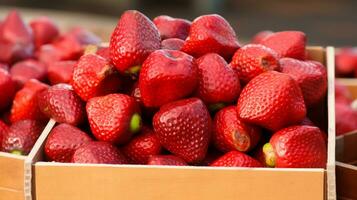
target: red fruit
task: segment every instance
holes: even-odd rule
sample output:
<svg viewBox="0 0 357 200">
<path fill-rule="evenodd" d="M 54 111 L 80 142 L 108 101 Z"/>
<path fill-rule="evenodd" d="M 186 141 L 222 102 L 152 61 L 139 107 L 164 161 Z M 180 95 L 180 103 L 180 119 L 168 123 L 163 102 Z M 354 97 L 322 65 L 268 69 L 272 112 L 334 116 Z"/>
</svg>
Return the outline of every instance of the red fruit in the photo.
<svg viewBox="0 0 357 200">
<path fill-rule="evenodd" d="M 192 93 L 196 88 L 198 82 L 197 79 L 197 69 L 193 57 L 182 52 L 173 50 L 157 50 L 148 57 L 143 64 L 139 77 L 139 86 L 143 103 L 148 107 L 158 107 L 162 105 L 185 97 Z"/>
<path fill-rule="evenodd" d="M 279 57 L 289 57 L 297 59 L 304 60 L 305 59 L 305 55 L 306 37 L 304 33 L 299 31 L 284 31 L 280 32 L 276 32 L 270 35 L 264 39 L 261 43 L 263 45 L 268 47 L 272 49 L 278 53 Z"/>
<path fill-rule="evenodd" d="M 47 17 L 43 16 L 32 20 L 30 23 L 34 36 L 34 41 L 36 48 L 38 48 L 43 45 L 52 42 L 59 34 L 59 29 L 55 23 L 50 19 Z"/>
<path fill-rule="evenodd" d="M 255 44 L 259 44 L 267 37 L 273 34 L 275 32 L 273 32 L 269 30 L 265 30 L 267 31 L 263 31 L 259 32 L 253 36 L 252 41 L 251 39 L 251 43 Z"/>
<path fill-rule="evenodd" d="M 180 50 L 182 47 L 184 43 L 184 41 L 180 39 L 176 38 L 168 38 L 170 39 L 166 39 L 161 42 L 161 47 L 162 49 L 175 50 Z"/>
<path fill-rule="evenodd" d="M 75 126 L 81 123 L 84 119 L 85 115 L 84 104 L 78 95 L 74 91 L 71 85 L 65 84 L 59 84 L 52 86 L 38 94 L 38 104 L 41 111 L 48 117 L 53 119 L 59 123 L 67 123 Z"/>
<path fill-rule="evenodd" d="M 319 128 L 312 126 L 291 126 L 274 133 L 270 140 L 270 142 L 264 145 L 263 150 L 265 157 L 266 164 L 271 167 L 284 168 L 325 168 L 327 160 L 327 151 L 323 135 Z"/>
<path fill-rule="evenodd" d="M 98 36 L 91 32 L 87 30 L 80 27 L 75 27 L 70 30 L 68 34 L 73 35 L 81 45 L 90 45 L 90 44 L 94 45 L 98 45 L 101 43 L 101 39 Z"/>
<path fill-rule="evenodd" d="M 15 87 L 16 89 L 16 85 L 15 83 L 11 78 L 10 74 L 5 70 L 4 69 L 0 69 L 0 110 L 1 111 L 8 107 L 11 103 L 14 96 L 16 92 Z"/>
<path fill-rule="evenodd" d="M 110 60 L 110 51 L 109 47 L 100 47 L 96 50 L 96 54 L 108 60 Z"/>
<path fill-rule="evenodd" d="M 31 150 L 41 133 L 44 127 L 42 124 L 36 121 L 32 120 L 21 120 L 23 121 L 18 121 L 11 125 L 9 129 L 3 136 L 2 147 L 2 151 L 3 151 L 15 154 L 23 155 L 27 155 Z"/>
<path fill-rule="evenodd" d="M 344 103 L 348 104 L 352 103 L 352 95 L 348 88 L 344 85 L 339 82 L 340 81 L 335 81 L 335 97 L 336 103 Z"/>
<path fill-rule="evenodd" d="M 63 35 L 58 38 L 52 43 L 54 47 L 57 50 L 55 50 L 59 57 L 59 60 L 76 60 L 83 54 L 84 48 L 84 47 L 77 38 L 77 37 L 69 33 Z"/>
<path fill-rule="evenodd" d="M 163 15 L 156 17 L 153 21 L 157 28 L 160 34 L 162 40 L 169 38 L 178 38 L 184 40 L 187 38 L 190 29 L 191 23 L 190 21 L 183 19 L 177 18 L 173 18 L 169 16 Z"/>
<path fill-rule="evenodd" d="M 0 64 L 0 69 L 5 69 L 3 70 L 9 71 L 9 66 L 7 64 L 1 63 Z"/>
<path fill-rule="evenodd" d="M 93 135 L 99 140 L 103 141 L 117 144 L 121 144 L 126 142 L 130 139 L 132 135 L 140 130 L 141 126 L 141 120 L 139 106 L 134 98 L 123 94 L 110 94 L 108 95 L 99 97 L 95 97 L 91 99 L 87 102 L 86 108 L 89 122 Z"/>
<path fill-rule="evenodd" d="M 45 144 L 44 149 L 46 156 L 50 161 L 63 162 L 71 162 L 74 152 L 80 147 L 92 141 L 92 140 L 86 133 L 75 127 L 71 125 L 63 123 L 64 124 L 60 124 L 51 130 L 50 134 L 49 134 Z"/>
<path fill-rule="evenodd" d="M 306 109 L 302 93 L 297 82 L 292 78 L 289 75 L 274 71 L 270 71 L 261 74 L 251 80 L 243 89 L 237 104 L 238 114 L 243 121 L 261 126 L 270 130 L 276 131 L 287 126 L 300 123 L 305 118 L 306 114 Z"/>
<path fill-rule="evenodd" d="M 155 156 L 151 156 L 148 161 L 148 165 L 160 165 L 177 166 L 187 166 L 188 164 L 182 159 L 173 155 L 153 155 Z"/>
<path fill-rule="evenodd" d="M 135 137 L 127 144 L 122 148 L 123 152 L 126 156 L 128 158 L 134 163 L 137 164 L 147 164 L 150 157 L 152 156 L 159 155 L 161 151 L 161 145 L 158 139 L 153 130 L 152 129 L 143 127 L 142 133 L 139 135 Z"/>
<path fill-rule="evenodd" d="M 4 134 L 9 130 L 9 128 L 7 124 L 5 124 L 1 119 L 0 121 L 0 150 L 2 147 L 2 142 Z"/>
<path fill-rule="evenodd" d="M 217 167 L 263 167 L 261 163 L 253 158 L 245 154 L 238 151 L 230 151 L 213 162 L 210 166 Z"/>
<path fill-rule="evenodd" d="M 248 151 L 255 147 L 260 139 L 261 135 L 261 131 L 259 127 L 256 127 L 248 124 L 239 119 L 237 111 L 236 106 L 230 106 L 222 109 L 216 114 L 213 123 L 213 141 L 217 149 L 223 152 L 227 152 L 233 150 L 237 150 L 243 152 Z"/>
<path fill-rule="evenodd" d="M 237 50 L 232 59 L 232 61 L 230 64 L 233 69 L 237 72 L 239 79 L 246 83 L 256 76 L 264 72 L 274 70 L 278 71 L 280 69 L 279 66 L 278 57 L 277 53 L 273 50 L 269 48 L 259 44 L 249 44 Z"/>
<path fill-rule="evenodd" d="M 335 106 L 336 126 L 336 135 L 342 135 L 346 133 L 351 132 L 355 130 L 357 130 L 357 110 L 352 108 L 350 105 L 342 103 L 338 103 L 338 101 Z"/>
<path fill-rule="evenodd" d="M 309 118 L 305 117 L 300 124 L 301 125 L 305 125 L 314 126 L 314 124 Z"/>
<path fill-rule="evenodd" d="M 120 80 L 119 75 L 115 69 L 115 67 L 111 65 L 109 61 L 102 57 L 98 55 L 94 54 L 86 54 L 81 57 L 78 62 L 77 66 L 74 68 L 72 80 L 72 84 L 75 91 L 84 101 L 88 101 L 91 98 L 98 96 L 102 96 L 107 94 L 114 93 L 119 89 L 121 81 Z"/>
<path fill-rule="evenodd" d="M 158 31 L 153 22 L 149 19 L 143 14 L 138 11 L 132 10 L 127 10 L 121 17 L 114 31 L 111 36 L 110 43 L 110 53 L 111 59 L 113 63 L 119 71 L 123 72 L 132 67 L 139 65 L 141 65 L 150 53 L 160 48 L 160 36 Z"/>
<path fill-rule="evenodd" d="M 57 61 L 50 63 L 48 66 L 48 78 L 51 84 L 54 85 L 60 83 L 70 83 L 70 82 L 72 79 L 73 70 L 76 65 L 77 65 L 77 61 Z"/>
<path fill-rule="evenodd" d="M 61 60 L 61 50 L 57 48 L 51 44 L 47 44 L 40 47 L 35 53 L 35 55 L 38 61 L 45 64 L 47 66 L 53 62 L 55 62 Z"/>
<path fill-rule="evenodd" d="M 353 74 L 354 74 L 355 71 L 357 71 L 357 48 L 343 47 L 345 48 L 342 48 L 338 51 L 336 53 L 336 58 L 335 56 L 336 62 L 335 60 L 336 66 L 336 74 L 340 76 L 349 76 Z"/>
<path fill-rule="evenodd" d="M 153 126 L 157 136 L 163 146 L 172 153 L 179 157 L 183 158 L 187 163 L 197 163 L 201 161 L 205 158 L 211 136 L 211 119 L 208 110 L 202 101 L 197 98 L 191 98 L 169 103 L 161 107 L 159 111 L 154 115 L 153 122 Z"/>
<path fill-rule="evenodd" d="M 31 30 L 24 22 L 19 14 L 15 11 L 11 11 L 7 16 L 3 22 L 1 26 L 0 33 L 0 62 L 11 63 L 20 60 L 28 58 L 33 56 L 34 45 L 33 44 L 33 35 Z"/>
<path fill-rule="evenodd" d="M 30 79 L 29 81 L 25 83 L 24 87 L 16 93 L 12 106 L 11 111 L 10 119 L 12 123 L 21 120 L 29 119 L 43 121 L 48 118 L 40 111 L 40 110 L 38 106 L 37 94 L 44 90 L 48 88 L 48 85 L 40 82 L 35 79 Z"/>
<path fill-rule="evenodd" d="M 222 17 L 218 15 L 214 14 L 212 15 L 204 15 L 199 17 L 194 20 L 191 26 L 190 30 L 189 35 L 186 39 L 185 43 L 181 50 L 195 57 L 199 57 L 205 54 L 210 53 L 216 53 L 220 55 L 226 59 L 229 59 L 240 46 L 237 39 L 236 35 L 233 29 L 227 21 Z"/>
<path fill-rule="evenodd" d="M 30 59 L 31 60 L 26 60 L 18 62 L 10 68 L 10 73 L 12 77 L 12 78 L 16 83 L 18 88 L 22 88 L 25 83 L 29 80 L 32 79 L 36 79 L 40 81 L 44 81 L 45 80 L 47 75 L 47 71 L 46 66 L 42 63 L 38 61 Z"/>
<path fill-rule="evenodd" d="M 127 164 L 128 162 L 126 157 L 122 154 L 118 148 L 109 143 L 97 141 L 93 141 L 95 142 L 90 142 L 83 145 L 76 150 L 72 158 L 72 162 L 75 163 L 81 163 L 102 164 Z"/>
</svg>

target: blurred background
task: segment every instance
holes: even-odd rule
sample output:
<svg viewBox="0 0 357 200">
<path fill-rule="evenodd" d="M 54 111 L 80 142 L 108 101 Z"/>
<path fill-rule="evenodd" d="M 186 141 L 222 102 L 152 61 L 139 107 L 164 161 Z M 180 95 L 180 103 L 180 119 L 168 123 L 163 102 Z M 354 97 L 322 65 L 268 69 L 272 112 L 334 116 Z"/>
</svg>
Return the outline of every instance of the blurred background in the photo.
<svg viewBox="0 0 357 200">
<path fill-rule="evenodd" d="M 110 34 L 122 12 L 127 9 L 137 9 L 152 18 L 158 15 L 166 14 L 175 17 L 185 18 L 191 20 L 202 14 L 213 13 L 218 13 L 227 19 L 235 29 L 240 41 L 243 43 L 248 40 L 256 33 L 262 30 L 270 30 L 274 31 L 285 30 L 300 30 L 306 32 L 308 36 L 309 43 L 315 45 L 357 46 L 357 17 L 356 13 L 357 5 L 357 0 L 259 0 L 154 0 L 51 0 L 0 0 L 0 18 L 3 18 L 10 9 L 17 8 L 25 19 L 29 19 L 41 15 L 46 15 L 52 18 L 64 29 L 77 25 L 91 30 L 98 34 L 105 40 L 109 39 Z"/>
</svg>

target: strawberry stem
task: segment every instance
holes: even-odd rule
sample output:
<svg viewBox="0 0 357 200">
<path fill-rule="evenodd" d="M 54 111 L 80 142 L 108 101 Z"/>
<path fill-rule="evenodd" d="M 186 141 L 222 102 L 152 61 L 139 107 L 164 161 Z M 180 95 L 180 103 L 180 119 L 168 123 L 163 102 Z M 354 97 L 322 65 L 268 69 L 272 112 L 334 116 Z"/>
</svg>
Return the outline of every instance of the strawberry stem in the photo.
<svg viewBox="0 0 357 200">
<path fill-rule="evenodd" d="M 23 155 L 22 151 L 18 150 L 13 150 L 9 153 L 16 155 Z"/>
<path fill-rule="evenodd" d="M 130 124 L 130 132 L 135 133 L 139 132 L 141 128 L 141 120 L 142 122 L 141 116 L 137 113 L 136 113 L 131 117 Z"/>
<path fill-rule="evenodd" d="M 265 156 L 265 161 L 267 166 L 270 167 L 275 167 L 276 161 L 276 156 L 273 148 L 271 144 L 270 143 L 266 143 L 263 147 L 263 152 Z"/>
<path fill-rule="evenodd" d="M 141 66 L 139 65 L 135 66 L 134 66 L 130 68 L 127 70 L 129 74 L 136 75 L 134 74 L 138 74 L 141 68 Z"/>
<path fill-rule="evenodd" d="M 95 54 L 97 52 L 98 48 L 96 45 L 88 45 L 85 47 L 84 54 L 84 55 L 91 54 Z"/>
</svg>

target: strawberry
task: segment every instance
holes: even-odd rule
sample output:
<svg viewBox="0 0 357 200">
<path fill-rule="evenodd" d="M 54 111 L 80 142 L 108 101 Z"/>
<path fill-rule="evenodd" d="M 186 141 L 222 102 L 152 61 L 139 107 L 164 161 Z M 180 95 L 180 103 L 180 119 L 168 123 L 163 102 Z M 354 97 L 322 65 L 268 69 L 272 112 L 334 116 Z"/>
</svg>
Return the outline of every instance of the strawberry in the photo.
<svg viewBox="0 0 357 200">
<path fill-rule="evenodd" d="M 93 135 L 99 140 L 112 143 L 119 144 L 126 143 L 130 139 L 132 135 L 140 130 L 141 126 L 141 122 L 140 111 L 139 106 L 134 98 L 127 95 L 121 94 L 111 94 L 99 97 L 95 97 L 91 99 L 87 102 L 86 108 L 89 122 Z"/>
<path fill-rule="evenodd" d="M 128 158 L 134 163 L 137 164 L 146 164 L 151 156 L 158 155 L 160 154 L 161 150 L 161 145 L 157 137 L 154 132 L 154 131 L 149 128 L 145 127 L 143 127 L 142 132 L 141 134 L 135 137 L 127 144 L 122 148 L 123 152 L 126 156 Z"/>
<path fill-rule="evenodd" d="M 68 124 L 63 123 L 53 128 L 48 136 L 45 144 L 44 149 L 46 156 L 50 161 L 63 162 L 71 162 L 72 157 L 74 153 L 77 149 L 85 144 L 86 144 L 93 140 L 84 132 L 77 128 L 73 126 Z"/>
<path fill-rule="evenodd" d="M 289 57 L 297 59 L 304 60 L 305 59 L 305 55 L 306 37 L 304 33 L 299 31 L 283 31 L 281 32 L 276 32 L 266 37 L 260 44 L 261 44 L 270 48 L 274 50 L 278 53 L 279 57 Z"/>
<path fill-rule="evenodd" d="M 257 76 L 250 81 L 242 91 L 237 103 L 238 115 L 243 121 L 261 126 L 270 130 L 276 131 L 287 126 L 299 123 L 306 117 L 306 108 L 301 90 L 297 82 L 292 78 L 289 75 L 273 71 L 268 71 Z"/>
<path fill-rule="evenodd" d="M 81 163 L 102 164 L 127 164 L 128 162 L 127 158 L 122 154 L 120 150 L 111 144 L 109 143 L 97 141 L 93 141 L 85 144 L 78 148 L 73 155 L 72 160 L 73 163 Z"/>
<path fill-rule="evenodd" d="M 57 61 L 50 63 L 48 66 L 48 78 L 51 84 L 54 85 L 60 83 L 70 83 L 70 82 L 72 79 L 73 70 L 76 65 L 77 65 L 77 61 Z"/>
<path fill-rule="evenodd" d="M 0 62 L 11 63 L 20 60 L 28 58 L 33 56 L 34 45 L 33 44 L 33 34 L 31 30 L 24 22 L 21 18 L 17 11 L 11 11 L 7 16 L 3 22 L 1 26 L 0 33 Z"/>
<path fill-rule="evenodd" d="M 0 63 L 0 69 L 5 69 L 3 70 L 9 71 L 9 66 L 8 65 L 4 63 Z"/>
<path fill-rule="evenodd" d="M 65 84 L 58 84 L 53 86 L 52 86 L 38 94 L 38 105 L 41 111 L 48 117 L 53 119 L 59 123 L 67 123 L 75 126 L 81 123 L 84 119 L 85 115 L 84 104 L 81 100 L 79 96 L 75 93 L 71 85 Z"/>
<path fill-rule="evenodd" d="M 352 95 L 348 88 L 344 85 L 340 83 L 340 82 L 336 80 L 335 83 L 335 97 L 336 103 L 343 103 L 350 104 L 352 101 Z"/>
<path fill-rule="evenodd" d="M 355 130 L 357 130 L 357 109 L 352 108 L 350 105 L 342 103 L 338 103 L 338 101 L 335 105 L 335 109 L 336 113 L 335 112 L 336 120 L 336 135 L 342 135 L 346 133 L 351 132 Z"/>
<path fill-rule="evenodd" d="M 61 50 L 55 47 L 54 45 L 50 44 L 45 44 L 47 45 L 43 45 L 35 52 L 35 56 L 38 61 L 45 64 L 47 66 L 51 64 L 53 62 L 60 61 L 61 59 Z"/>
<path fill-rule="evenodd" d="M 101 39 L 98 36 L 91 32 L 83 28 L 79 27 L 75 27 L 71 29 L 68 34 L 74 36 L 80 44 L 84 46 L 87 45 L 98 45 L 101 43 Z"/>
<path fill-rule="evenodd" d="M 269 30 L 265 30 L 265 31 L 258 32 L 258 33 L 254 35 L 251 41 L 251 43 L 255 44 L 259 44 L 267 37 L 274 33 L 275 32 L 273 32 Z"/>
<path fill-rule="evenodd" d="M 325 168 L 327 160 L 327 151 L 323 135 L 319 128 L 312 126 L 292 126 L 283 129 L 273 134 L 269 142 L 263 146 L 263 150 L 265 157 L 265 161 L 267 165 L 271 167 L 284 168 Z"/>
<path fill-rule="evenodd" d="M 219 158 L 213 162 L 210 166 L 217 167 L 263 167 L 261 163 L 248 155 L 245 154 L 238 151 L 230 151 Z"/>
<path fill-rule="evenodd" d="M 283 58 L 279 60 L 281 67 L 281 72 L 285 73 L 291 76 L 299 85 L 303 94 L 305 102 L 307 106 L 313 105 L 320 102 L 326 95 L 327 89 L 327 72 L 325 67 L 321 63 L 314 61 L 302 61 L 291 58 Z"/>
<path fill-rule="evenodd" d="M 234 55 L 230 64 L 232 68 L 236 71 L 240 80 L 245 83 L 249 82 L 253 78 L 258 75 L 264 72 L 274 70 L 278 71 L 279 69 L 278 55 L 275 51 L 269 48 L 259 44 L 250 44 L 244 46 L 236 51 Z"/>
<path fill-rule="evenodd" d="M 9 129 L 3 136 L 2 147 L 2 151 L 3 151 L 15 154 L 23 155 L 27 155 L 31 150 L 41 133 L 44 127 L 42 124 L 36 121 L 32 120 L 21 120 L 23 121 L 18 121 L 11 125 Z"/>
<path fill-rule="evenodd" d="M 177 166 L 187 166 L 188 164 L 182 159 L 176 156 L 172 155 L 155 155 L 150 157 L 147 164 L 150 165 L 160 165 Z"/>
<path fill-rule="evenodd" d="M 184 41 L 180 39 L 176 38 L 168 38 L 170 39 L 166 39 L 161 42 L 161 47 L 162 49 L 175 50 L 180 50 L 182 47 L 184 43 Z"/>
<path fill-rule="evenodd" d="M 238 77 L 233 70 L 229 67 L 227 63 L 222 57 L 215 53 L 210 53 L 201 57 L 197 60 L 198 72 L 198 77 L 199 81 L 198 88 L 196 92 L 197 96 L 205 102 L 210 104 L 221 103 L 227 103 L 235 101 L 238 97 L 240 92 L 240 83 Z"/>
<path fill-rule="evenodd" d="M 161 144 L 168 150 L 175 155 L 182 158 L 189 163 L 197 163 L 203 160 L 206 154 L 211 136 L 211 119 L 207 109 L 203 102 L 197 98 L 190 98 L 169 103 L 161 107 L 159 111 L 154 115 L 153 122 L 153 126 Z"/>
<path fill-rule="evenodd" d="M 158 107 L 162 105 L 185 97 L 191 94 L 196 88 L 198 82 L 197 79 L 197 68 L 193 57 L 180 51 L 170 50 L 157 50 L 148 57 L 143 64 L 139 77 L 139 86 L 143 103 L 147 107 Z"/>
<path fill-rule="evenodd" d="M 184 40 L 187 38 L 190 29 L 191 23 L 191 22 L 187 20 L 178 18 L 173 18 L 164 14 L 153 19 L 153 22 L 156 26 L 160 34 L 162 40 L 170 38 L 178 38 Z"/>
<path fill-rule="evenodd" d="M 207 153 L 205 158 L 204 159 L 200 164 L 202 166 L 209 166 L 216 160 L 223 155 L 222 152 L 219 151 L 214 148 L 210 148 L 212 149 L 209 149 Z"/>
<path fill-rule="evenodd" d="M 12 79 L 16 82 L 17 86 L 20 90 L 23 86 L 28 80 L 32 79 L 36 79 L 40 81 L 44 81 L 45 80 L 47 75 L 47 71 L 46 66 L 42 63 L 38 61 L 30 59 L 18 62 L 16 64 L 11 67 L 10 72 Z"/>
<path fill-rule="evenodd" d="M 335 60 L 336 68 L 336 74 L 339 76 L 349 76 L 353 75 L 356 70 L 357 72 L 357 48 L 345 47 L 336 52 L 336 58 L 335 56 L 336 62 Z"/>
<path fill-rule="evenodd" d="M 16 85 L 14 81 L 12 80 L 10 75 L 6 70 L 2 69 L 0 69 L 0 110 L 1 111 L 8 107 L 11 103 L 14 96 L 16 92 Z"/>
<path fill-rule="evenodd" d="M 115 69 L 115 67 L 111 65 L 109 61 L 102 57 L 98 55 L 94 54 L 86 54 L 81 57 L 78 62 L 77 66 L 74 67 L 72 80 L 72 84 L 75 91 L 85 102 L 92 98 L 96 96 L 101 96 L 118 91 L 120 84 L 120 80 L 119 75 Z"/>
<path fill-rule="evenodd" d="M 55 49 L 55 53 L 59 55 L 56 56 L 59 56 L 59 60 L 76 60 L 82 55 L 84 51 L 84 47 L 76 37 L 76 36 L 73 35 L 69 33 L 63 35 L 58 38 L 52 43 Z"/>
<path fill-rule="evenodd" d="M 191 26 L 189 34 L 181 50 L 195 57 L 199 57 L 205 54 L 210 53 L 216 53 L 220 55 L 226 59 L 229 59 L 240 46 L 237 39 L 236 35 L 233 29 L 227 21 L 222 17 L 218 15 L 215 14 L 211 15 L 204 15 L 199 17 L 194 20 Z"/>
<path fill-rule="evenodd" d="M 47 118 L 40 110 L 38 106 L 37 94 L 44 90 L 48 88 L 48 85 L 40 82 L 35 79 L 30 79 L 29 81 L 25 83 L 24 87 L 16 93 L 12 106 L 11 111 L 10 119 L 12 123 L 21 120 L 29 119 L 43 121 L 47 119 Z"/>
<path fill-rule="evenodd" d="M 55 23 L 50 19 L 47 17 L 43 16 L 38 18 L 37 18 L 30 21 L 30 25 L 32 29 L 34 37 L 34 43 L 36 47 L 37 48 L 38 48 L 43 45 L 52 42 L 59 34 L 59 29 Z"/>
<path fill-rule="evenodd" d="M 160 48 L 160 36 L 158 31 L 153 22 L 149 19 L 143 14 L 138 11 L 134 10 L 127 10 L 121 17 L 114 31 L 111 36 L 110 43 L 110 53 L 111 59 L 113 63 L 119 71 L 124 72 L 130 68 L 139 65 L 141 65 L 148 55 L 152 52 Z"/>
<path fill-rule="evenodd" d="M 2 147 L 2 142 L 4 134 L 9 130 L 9 128 L 7 124 L 5 124 L 1 119 L 0 122 L 0 151 Z"/>
<path fill-rule="evenodd" d="M 84 54 L 95 54 L 104 58 L 110 61 L 110 51 L 109 47 L 105 47 L 96 45 L 87 45 L 85 49 Z"/>
<path fill-rule="evenodd" d="M 261 135 L 261 131 L 259 127 L 255 127 L 244 122 L 240 119 L 238 117 L 236 106 L 229 106 L 220 110 L 215 116 L 213 122 L 213 141 L 215 145 L 219 150 L 223 152 L 227 152 L 232 150 L 236 150 L 240 151 L 245 152 L 250 150 L 256 146 L 259 140 Z"/>
</svg>

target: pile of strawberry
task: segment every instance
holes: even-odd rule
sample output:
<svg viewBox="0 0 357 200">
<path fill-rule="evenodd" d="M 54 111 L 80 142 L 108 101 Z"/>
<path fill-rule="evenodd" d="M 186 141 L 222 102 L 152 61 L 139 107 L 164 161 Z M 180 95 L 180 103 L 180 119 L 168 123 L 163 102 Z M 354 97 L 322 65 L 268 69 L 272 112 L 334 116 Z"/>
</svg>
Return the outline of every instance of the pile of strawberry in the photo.
<svg viewBox="0 0 357 200">
<path fill-rule="evenodd" d="M 28 25 L 24 22 L 16 11 L 11 11 L 3 21 L 0 20 L 0 127 L 0 150 L 11 153 L 24 155 L 28 154 L 37 140 L 50 116 L 40 111 L 48 109 L 38 105 L 37 95 L 46 90 L 53 84 L 70 82 L 73 69 L 79 57 L 83 54 L 85 46 L 89 44 L 100 44 L 100 39 L 92 33 L 80 28 L 75 28 L 66 33 L 61 34 L 57 26 L 51 20 L 46 17 L 42 17 L 31 20 Z"/>
<path fill-rule="evenodd" d="M 336 51 L 335 63 L 336 65 L 336 76 L 339 77 L 357 77 L 357 47 L 343 47 Z"/>
</svg>

